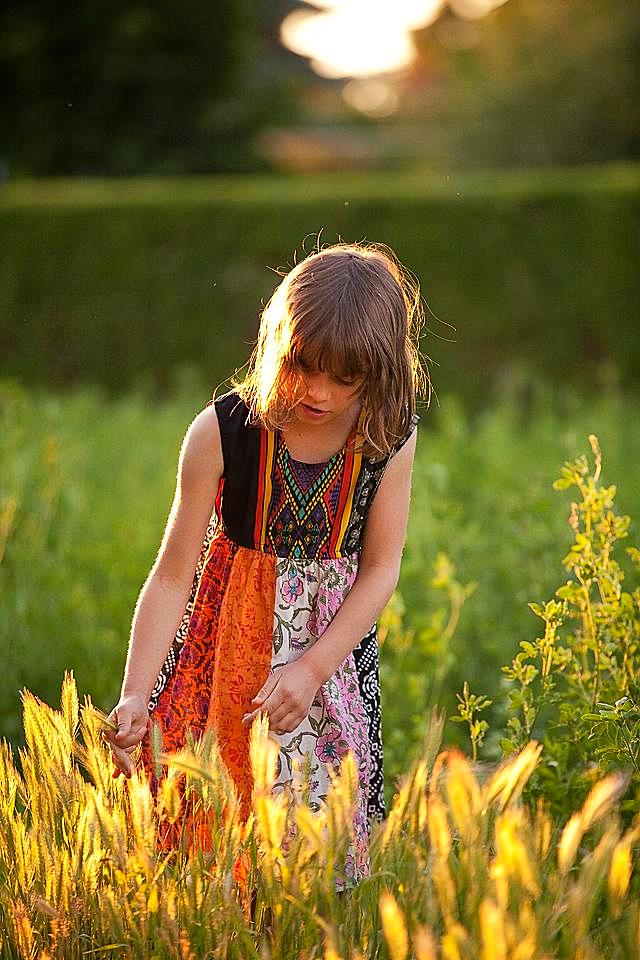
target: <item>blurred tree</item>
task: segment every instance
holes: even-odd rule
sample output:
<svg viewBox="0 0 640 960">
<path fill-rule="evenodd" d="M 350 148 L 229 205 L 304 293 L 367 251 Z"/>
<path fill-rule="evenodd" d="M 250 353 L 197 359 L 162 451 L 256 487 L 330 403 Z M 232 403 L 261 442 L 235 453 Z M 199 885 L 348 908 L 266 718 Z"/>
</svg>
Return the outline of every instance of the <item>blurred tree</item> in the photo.
<svg viewBox="0 0 640 960">
<path fill-rule="evenodd" d="M 179 5 L 162 0 L 155 3 L 95 0 L 69 6 L 46 0 L 22 0 L 0 11 L 0 106 L 3 138 L 0 156 L 6 174 L 114 174 L 199 172 L 219 170 L 255 169 L 264 163 L 252 154 L 250 144 L 254 129 L 283 102 L 281 89 L 275 98 L 264 71 L 276 43 L 260 19 L 266 15 L 258 0 L 185 0 Z"/>
<path fill-rule="evenodd" d="M 511 0 L 485 18 L 470 23 L 448 15 L 430 29 L 417 35 L 423 67 L 436 63 L 446 94 L 427 106 L 425 114 L 446 139 L 448 157 L 463 166 L 598 162 L 640 158 L 640 69 L 640 4 L 635 0 Z"/>
<path fill-rule="evenodd" d="M 257 131 L 299 124 L 328 127 L 344 139 L 343 126 L 372 128 L 383 137 L 379 166 L 395 154 L 437 166 L 476 166 L 591 162 L 640 157 L 640 70 L 640 3 L 636 0 L 511 0 L 483 18 L 468 21 L 448 10 L 430 27 L 414 35 L 420 57 L 407 75 L 387 78 L 398 94 L 399 110 L 386 118 L 372 119 L 347 106 L 341 95 L 346 81 L 319 79 L 306 61 L 279 44 L 279 26 L 288 11 L 305 6 L 300 0 L 186 0 L 181 6 L 94 0 L 70 8 L 47 0 L 21 0 L 0 9 L 0 175 L 181 173 L 263 169 L 272 162 L 258 144 Z"/>
</svg>

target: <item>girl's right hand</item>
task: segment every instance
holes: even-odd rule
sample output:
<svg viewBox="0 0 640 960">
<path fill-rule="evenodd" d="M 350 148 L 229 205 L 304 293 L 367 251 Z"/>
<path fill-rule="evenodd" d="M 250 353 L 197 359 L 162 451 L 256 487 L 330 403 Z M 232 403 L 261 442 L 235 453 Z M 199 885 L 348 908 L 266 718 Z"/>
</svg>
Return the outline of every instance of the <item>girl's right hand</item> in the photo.
<svg viewBox="0 0 640 960">
<path fill-rule="evenodd" d="M 102 732 L 103 739 L 107 741 L 111 747 L 113 762 L 117 769 L 112 773 L 115 778 L 122 773 L 130 777 L 133 770 L 133 764 L 130 755 L 138 744 L 142 740 L 147 729 L 149 717 L 147 702 L 143 696 L 138 694 L 131 694 L 122 698 L 109 714 L 108 719 L 117 724 L 118 728 L 117 733 L 105 727 Z"/>
</svg>

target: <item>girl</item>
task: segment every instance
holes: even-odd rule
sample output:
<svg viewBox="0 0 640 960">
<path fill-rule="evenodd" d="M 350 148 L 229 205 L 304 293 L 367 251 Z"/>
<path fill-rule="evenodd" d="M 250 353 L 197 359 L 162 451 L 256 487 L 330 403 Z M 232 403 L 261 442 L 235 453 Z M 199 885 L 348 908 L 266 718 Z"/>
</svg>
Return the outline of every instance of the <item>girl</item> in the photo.
<svg viewBox="0 0 640 960">
<path fill-rule="evenodd" d="M 261 710 L 267 713 L 270 734 L 279 745 L 275 790 L 293 790 L 304 759 L 310 764 L 310 804 L 318 810 L 329 790 L 329 765 L 335 770 L 351 748 L 358 766 L 357 804 L 344 875 L 335 877 L 338 891 L 369 874 L 368 845 L 372 821 L 385 819 L 376 620 L 396 586 L 406 531 L 417 426 L 416 395 L 428 381 L 416 343 L 422 314 L 419 289 L 386 244 L 337 244 L 312 252 L 285 276 L 263 311 L 256 345 L 245 378 L 229 392 L 210 401 L 189 426 L 181 448 L 175 497 L 159 553 L 136 606 L 120 701 L 109 716 L 119 725 L 117 734 L 106 733 L 118 774 L 132 775 L 131 751 L 142 741 L 141 760 L 155 795 L 159 784 L 153 768 L 149 734 L 152 721 L 160 724 L 165 752 L 184 746 L 187 727 L 197 736 L 213 726 L 223 760 L 238 789 L 244 819 L 249 815 L 252 785 L 249 752 L 250 725 Z M 164 824 L 164 843 L 176 843 L 172 824 Z"/>
</svg>

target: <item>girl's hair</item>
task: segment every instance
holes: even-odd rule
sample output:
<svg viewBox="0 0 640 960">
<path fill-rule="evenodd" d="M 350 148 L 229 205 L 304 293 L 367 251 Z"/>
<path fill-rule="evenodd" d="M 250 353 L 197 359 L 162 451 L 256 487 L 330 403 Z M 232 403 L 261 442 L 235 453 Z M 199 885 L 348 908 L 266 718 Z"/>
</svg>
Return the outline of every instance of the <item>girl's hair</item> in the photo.
<svg viewBox="0 0 640 960">
<path fill-rule="evenodd" d="M 304 394 L 303 369 L 319 369 L 343 381 L 365 378 L 360 393 L 364 407 L 363 455 L 376 459 L 386 456 L 396 442 L 407 433 L 415 410 L 416 398 L 428 383 L 430 400 L 432 382 L 423 366 L 418 341 L 423 315 L 419 285 L 384 243 L 350 244 L 340 243 L 312 252 L 285 275 L 262 312 L 257 341 L 242 381 L 232 380 L 233 386 L 248 406 L 252 419 L 271 429 L 281 429 L 293 419 L 293 407 Z"/>
</svg>

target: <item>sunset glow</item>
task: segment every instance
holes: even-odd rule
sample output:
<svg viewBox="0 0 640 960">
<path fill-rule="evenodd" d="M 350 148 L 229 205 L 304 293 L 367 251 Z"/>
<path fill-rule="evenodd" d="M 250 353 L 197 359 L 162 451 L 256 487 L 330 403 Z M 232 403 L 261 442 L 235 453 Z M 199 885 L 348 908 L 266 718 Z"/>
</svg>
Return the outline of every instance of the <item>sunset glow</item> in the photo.
<svg viewBox="0 0 640 960">
<path fill-rule="evenodd" d="M 424 29 L 433 24 L 447 7 L 458 17 L 472 20 L 485 16 L 507 0 L 394 0 L 393 4 L 387 0 L 306 0 L 307 7 L 292 11 L 281 23 L 280 40 L 290 50 L 309 59 L 312 69 L 319 75 L 330 79 L 373 77 L 400 72 L 410 67 L 416 57 L 416 49 L 411 35 L 413 31 Z"/>
<path fill-rule="evenodd" d="M 407 22 L 387 5 L 372 4 L 370 0 L 351 0 L 351 2 L 334 3 L 333 8 L 324 11 L 296 10 L 287 16 L 281 26 L 281 39 L 285 46 L 297 53 L 310 59 L 312 68 L 321 76 L 334 79 L 344 77 L 364 77 L 402 70 L 411 64 L 416 54 Z M 415 0 L 410 0 L 411 6 L 415 6 Z"/>
</svg>

